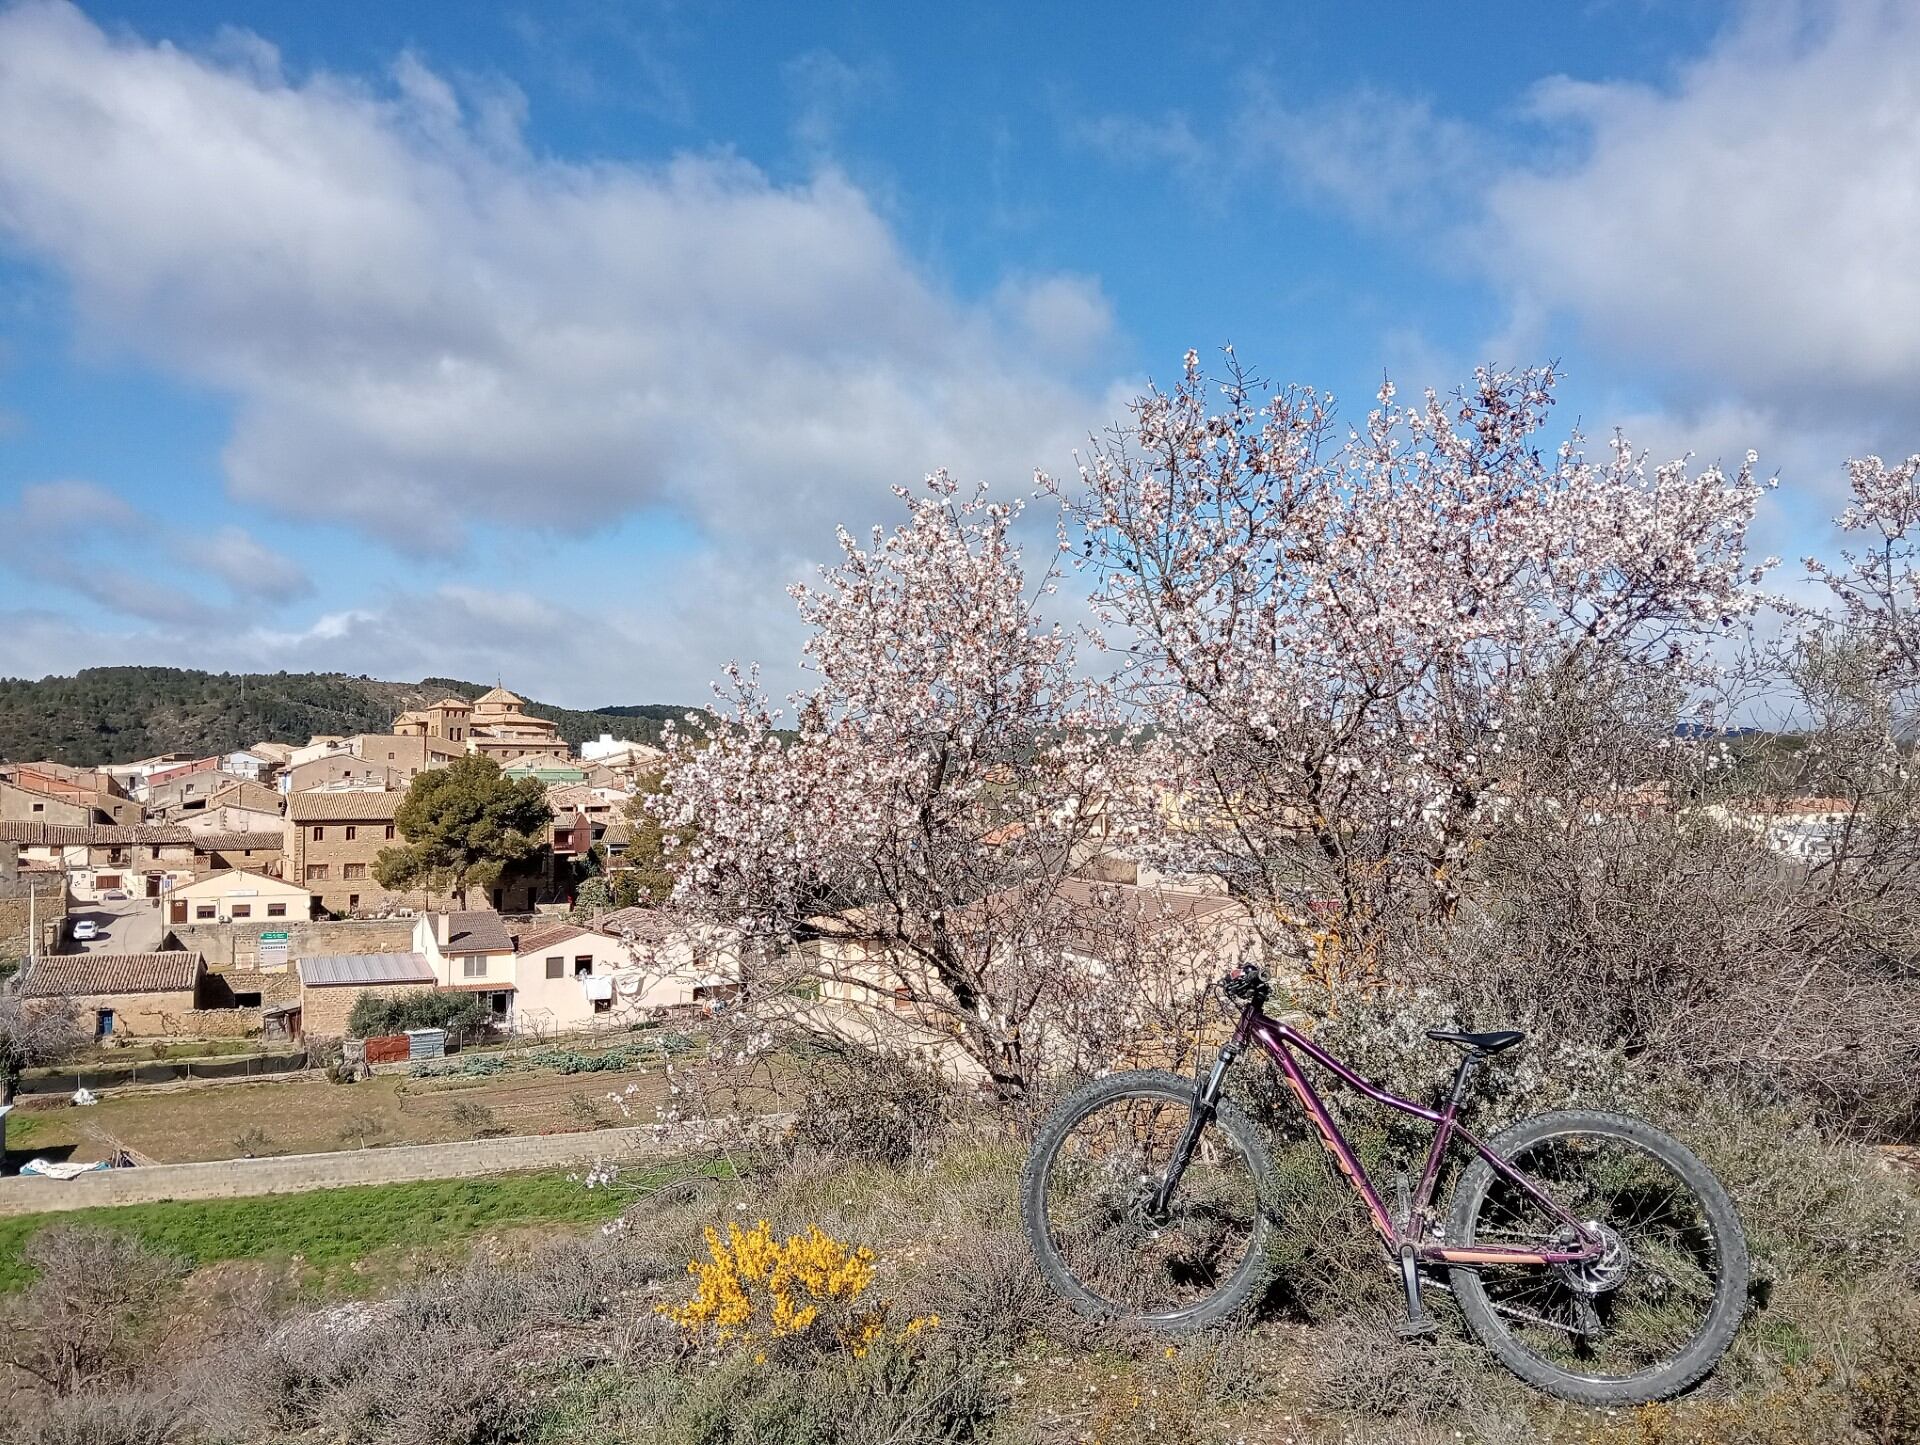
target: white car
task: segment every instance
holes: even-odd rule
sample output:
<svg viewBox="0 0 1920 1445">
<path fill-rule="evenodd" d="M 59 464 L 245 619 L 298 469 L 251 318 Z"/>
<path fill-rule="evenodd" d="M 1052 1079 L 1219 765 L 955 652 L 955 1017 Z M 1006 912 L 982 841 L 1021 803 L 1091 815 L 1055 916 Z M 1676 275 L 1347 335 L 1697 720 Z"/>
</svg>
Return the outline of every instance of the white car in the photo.
<svg viewBox="0 0 1920 1445">
<path fill-rule="evenodd" d="M 115 902 L 128 901 L 130 896 L 124 889 L 111 889 L 102 892 L 99 896 L 102 901 Z"/>
<path fill-rule="evenodd" d="M 97 922 L 91 919 L 82 919 L 74 923 L 71 933 L 73 940 L 81 942 L 90 941 L 98 937 L 100 931 Z"/>
</svg>

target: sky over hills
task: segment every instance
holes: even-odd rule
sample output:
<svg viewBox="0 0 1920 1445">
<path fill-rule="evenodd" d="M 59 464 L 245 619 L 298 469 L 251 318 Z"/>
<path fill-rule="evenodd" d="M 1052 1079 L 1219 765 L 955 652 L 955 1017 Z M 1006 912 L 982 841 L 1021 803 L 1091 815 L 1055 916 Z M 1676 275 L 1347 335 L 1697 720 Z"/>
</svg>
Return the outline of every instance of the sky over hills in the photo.
<svg viewBox="0 0 1920 1445">
<path fill-rule="evenodd" d="M 0 676 L 108 663 L 492 676 L 561 703 L 698 696 L 727 659 L 762 659 L 784 687 L 797 639 L 784 586 L 833 551 L 833 527 L 892 520 L 890 488 L 938 466 L 1018 492 L 1122 413 L 1133 389 L 1228 341 L 1266 376 L 1330 388 L 1360 415 L 1384 370 L 1406 391 L 1461 382 L 1476 362 L 1564 364 L 1563 420 L 1736 464 L 1752 446 L 1779 476 L 1758 546 L 1790 558 L 1828 550 L 1844 455 L 1920 449 L 1914 290 L 1920 287 L 1920 11 L 1905 5 L 1644 3 L 1276 8 L 1262 21 L 1153 7 L 894 7 L 568 3 L 412 7 L 149 0 L 84 6 L 0 3 Z"/>
</svg>

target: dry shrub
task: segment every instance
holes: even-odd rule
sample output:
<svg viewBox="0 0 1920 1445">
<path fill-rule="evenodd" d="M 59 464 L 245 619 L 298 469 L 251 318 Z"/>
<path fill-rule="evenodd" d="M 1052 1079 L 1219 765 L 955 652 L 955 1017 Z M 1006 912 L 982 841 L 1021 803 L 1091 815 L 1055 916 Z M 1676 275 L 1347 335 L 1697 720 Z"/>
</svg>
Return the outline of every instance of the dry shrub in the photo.
<svg viewBox="0 0 1920 1445">
<path fill-rule="evenodd" d="M 1081 1332 L 1081 1318 L 1069 1308 L 1038 1271 L 1023 1233 L 1006 1227 L 952 1231 L 942 1242 L 936 1258 L 915 1285 L 911 1298 L 914 1313 L 937 1313 L 946 1333 L 1012 1348 L 1033 1334 L 1070 1339 Z"/>
<path fill-rule="evenodd" d="M 796 1150 L 875 1164 L 898 1167 L 933 1155 L 960 1114 L 960 1103 L 951 1081 L 908 1056 L 877 1052 L 854 1045 L 823 1044 L 809 1050 L 800 1096 L 794 1101 L 795 1121 L 790 1139 Z"/>
<path fill-rule="evenodd" d="M 525 1437 L 538 1445 L 569 1445 L 585 1439 L 612 1445 L 918 1445 L 957 1445 L 993 1438 L 993 1422 L 1005 1402 L 984 1364 L 942 1341 L 932 1340 L 909 1352 L 887 1345 L 854 1362 L 809 1363 L 775 1358 L 762 1363 L 746 1352 L 732 1352 L 704 1367 L 661 1366 L 625 1373 L 597 1372 L 568 1379 L 542 1400 Z"/>
<path fill-rule="evenodd" d="M 17 1445 L 175 1445 L 189 1439 L 190 1405 L 186 1398 L 177 1393 L 113 1392 L 102 1390 L 41 1401 L 15 1421 L 10 1422 L 5 1438 Z"/>
<path fill-rule="evenodd" d="M 1911 1127 L 1920 1093 L 1920 933 L 1888 927 L 1869 939 L 1849 920 L 1864 895 L 1891 883 L 1865 870 L 1843 878 L 1810 874 L 1746 835 L 1692 812 L 1569 823 L 1548 819 L 1519 820 L 1476 860 L 1476 905 L 1447 930 L 1422 930 L 1401 970 L 1408 977 L 1444 977 L 1461 1016 L 1483 1027 L 1512 1024 L 1567 1047 L 1653 1059 L 1663 1067 L 1738 1078 L 1754 1091 L 1815 1100 L 1828 1123 L 1871 1134 Z"/>
<path fill-rule="evenodd" d="M 92 1228 L 53 1224 L 36 1232 L 23 1247 L 23 1259 L 37 1274 L 27 1289 L 7 1302 L 0 1326 L 0 1360 L 36 1389 L 61 1396 L 109 1385 L 134 1377 L 150 1358 L 185 1266 L 178 1259 L 155 1251 L 132 1235 Z"/>
<path fill-rule="evenodd" d="M 1874 1321 L 1857 1371 L 1854 1404 L 1855 1421 L 1871 1439 L 1891 1445 L 1916 1445 L 1920 1440 L 1920 1298 L 1910 1295 L 1889 1300 L 1886 1313 Z"/>
<path fill-rule="evenodd" d="M 1367 1418 L 1432 1422 L 1457 1417 L 1476 1406 L 1483 1407 L 1503 1389 L 1478 1345 L 1450 1334 L 1415 1343 L 1400 1340 L 1382 1321 L 1336 1320 L 1317 1328 L 1307 1348 L 1304 1399 L 1312 1410 Z"/>
<path fill-rule="evenodd" d="M 1390 1270 L 1362 1203 L 1318 1142 L 1297 1141 L 1283 1145 L 1274 1156 L 1278 1181 L 1268 1253 L 1271 1276 L 1265 1310 L 1315 1324 L 1357 1315 L 1370 1321 L 1385 1319 L 1405 1301 L 1396 1277 Z M 1348 1137 L 1371 1174 L 1377 1171 L 1384 1134 L 1377 1130 L 1355 1130 Z"/>
<path fill-rule="evenodd" d="M 379 1304 L 339 1306 L 297 1318 L 253 1346 L 235 1345 L 208 1375 L 205 1411 L 221 1439 L 270 1441 L 312 1432 L 325 1439 L 376 1439 L 406 1445 L 473 1445 L 515 1437 L 524 1430 L 530 1406 L 526 1379 L 535 1367 L 592 1363 L 615 1358 L 624 1334 L 609 1318 L 643 1274 L 632 1255 L 598 1241 L 555 1244 L 515 1267 L 479 1262 L 431 1279 Z"/>
</svg>

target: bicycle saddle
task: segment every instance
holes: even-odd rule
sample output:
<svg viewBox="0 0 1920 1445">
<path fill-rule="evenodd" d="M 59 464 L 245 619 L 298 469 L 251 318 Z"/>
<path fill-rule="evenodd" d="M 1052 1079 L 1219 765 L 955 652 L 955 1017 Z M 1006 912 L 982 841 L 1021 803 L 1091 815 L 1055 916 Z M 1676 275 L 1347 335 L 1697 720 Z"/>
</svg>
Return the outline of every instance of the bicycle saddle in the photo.
<svg viewBox="0 0 1920 1445">
<path fill-rule="evenodd" d="M 1516 1030 L 1500 1030 L 1484 1032 L 1454 1032 L 1439 1030 L 1431 1030 L 1425 1035 L 1431 1040 L 1454 1045 L 1488 1055 L 1497 1054 L 1522 1042 L 1526 1036 L 1524 1032 Z"/>
</svg>

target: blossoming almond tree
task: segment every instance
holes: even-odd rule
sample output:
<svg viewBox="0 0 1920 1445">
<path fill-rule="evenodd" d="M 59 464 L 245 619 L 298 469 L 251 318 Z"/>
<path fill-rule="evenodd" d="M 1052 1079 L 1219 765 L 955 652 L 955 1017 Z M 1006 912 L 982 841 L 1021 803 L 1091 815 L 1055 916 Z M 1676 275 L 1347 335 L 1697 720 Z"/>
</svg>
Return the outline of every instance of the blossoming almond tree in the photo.
<svg viewBox="0 0 1920 1445">
<path fill-rule="evenodd" d="M 1229 354 L 1224 383 L 1209 383 L 1192 352 L 1172 392 L 1151 391 L 1133 404 L 1131 421 L 1081 467 L 1081 489 L 1054 486 L 1085 526 L 1085 555 L 1111 635 L 1127 646 L 1117 685 L 1153 726 L 1126 793 L 1128 822 L 1166 867 L 1224 873 L 1254 901 L 1281 944 L 1320 911 L 1351 941 L 1384 906 L 1415 892 L 1443 912 L 1452 901 L 1452 874 L 1506 781 L 1517 702 L 1525 689 L 1620 658 L 1678 672 L 1700 661 L 1700 642 L 1754 607 L 1744 537 L 1761 489 L 1749 463 L 1733 475 L 1676 462 L 1652 468 L 1621 439 L 1589 458 L 1577 433 L 1549 448 L 1540 438 L 1557 380 L 1551 369 L 1481 373 L 1462 395 L 1401 405 L 1388 383 L 1362 424 L 1339 435 L 1330 399 L 1302 388 L 1264 393 Z"/>
<path fill-rule="evenodd" d="M 793 697 L 791 722 L 771 708 L 752 675 L 732 671 L 717 721 L 675 738 L 658 808 L 679 852 L 675 904 L 749 936 L 741 1018 L 840 1028 L 879 1008 L 974 1062 L 1003 1097 L 1018 1096 L 1029 1081 L 1028 1024 L 1052 997 L 1072 928 L 1061 890 L 1101 837 L 1107 744 L 1068 635 L 1038 613 L 1052 578 L 1029 587 L 1013 530 L 1021 509 L 938 474 L 918 493 L 899 489 L 909 520 L 890 533 L 877 528 L 865 543 L 842 530 L 840 563 L 793 593 L 811 633 L 804 652 L 818 685 Z"/>
<path fill-rule="evenodd" d="M 1905 688 L 1920 682 L 1920 545 L 1914 534 L 1920 531 L 1920 458 L 1918 454 L 1890 468 L 1877 456 L 1852 459 L 1846 464 L 1853 501 L 1835 520 L 1845 534 L 1868 537 L 1868 549 L 1842 548 L 1839 568 L 1809 557 L 1804 562 L 1811 577 L 1826 584 L 1838 610 L 1831 619 L 1857 643 L 1870 649 L 1883 678 Z"/>
<path fill-rule="evenodd" d="M 1835 520 L 1842 532 L 1866 545 L 1843 546 L 1836 564 L 1805 558 L 1809 579 L 1825 588 L 1823 603 L 1802 604 L 1774 658 L 1800 746 L 1770 753 L 1771 790 L 1782 795 L 1835 799 L 1838 822 L 1822 846 L 1816 868 L 1834 889 L 1858 886 L 1867 876 L 1880 896 L 1910 896 L 1912 879 L 1920 869 L 1912 822 L 1920 808 L 1920 781 L 1911 765 L 1914 736 L 1920 721 L 1920 529 L 1920 455 L 1891 467 L 1875 455 L 1846 463 L 1852 501 Z"/>
</svg>

